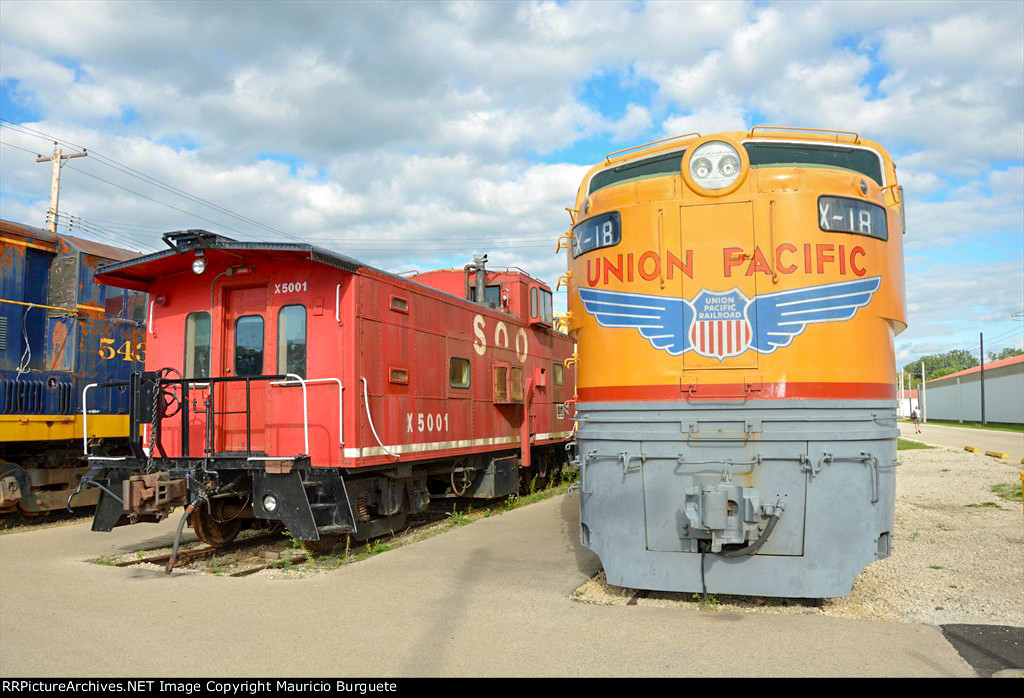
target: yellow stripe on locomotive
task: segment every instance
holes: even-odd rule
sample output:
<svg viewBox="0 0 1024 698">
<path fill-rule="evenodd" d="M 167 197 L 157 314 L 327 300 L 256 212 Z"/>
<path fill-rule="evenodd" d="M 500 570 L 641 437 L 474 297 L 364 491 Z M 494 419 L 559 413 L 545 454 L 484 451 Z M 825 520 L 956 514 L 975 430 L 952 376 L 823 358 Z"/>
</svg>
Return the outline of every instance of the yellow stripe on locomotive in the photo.
<svg viewBox="0 0 1024 698">
<path fill-rule="evenodd" d="M 611 400 L 649 397 L 678 398 L 682 392 L 706 396 L 891 398 L 894 394 L 893 337 L 905 328 L 901 199 L 893 163 L 883 147 L 855 135 L 754 131 L 681 138 L 607 160 L 589 171 L 578 194 L 570 253 L 570 329 L 581 343 L 578 383 L 581 400 Z M 683 302 L 683 308 L 661 307 L 651 297 Z M 860 307 L 843 309 L 844 295 Z M 710 176 L 698 182 L 703 166 Z M 668 323 L 659 313 L 680 319 Z"/>
</svg>

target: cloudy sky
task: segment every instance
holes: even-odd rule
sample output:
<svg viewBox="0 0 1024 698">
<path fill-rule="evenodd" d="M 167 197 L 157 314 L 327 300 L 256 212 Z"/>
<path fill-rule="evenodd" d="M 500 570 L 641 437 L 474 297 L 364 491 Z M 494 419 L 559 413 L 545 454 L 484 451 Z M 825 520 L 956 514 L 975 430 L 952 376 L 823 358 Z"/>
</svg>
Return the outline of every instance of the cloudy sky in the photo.
<svg viewBox="0 0 1024 698">
<path fill-rule="evenodd" d="M 159 246 L 159 232 L 199 226 L 241 239 L 301 237 L 394 271 L 463 265 L 474 252 L 489 252 L 493 263 L 521 266 L 553 284 L 566 262 L 552 253 L 583 173 L 609 151 L 670 135 L 743 129 L 759 124 L 852 129 L 885 145 L 893 155 L 906 192 L 909 329 L 898 340 L 898 362 L 954 348 L 976 349 L 977 333 L 986 332 L 986 349 L 1024 343 L 1024 22 L 1024 2 L 594 2 L 360 3 L 182 2 L 0 2 L 0 217 L 43 226 L 49 195 L 49 165 L 35 163 L 35 153 L 52 153 L 52 138 L 89 149 L 91 156 L 69 161 L 62 174 L 61 207 L 77 234 L 144 250 Z"/>
</svg>

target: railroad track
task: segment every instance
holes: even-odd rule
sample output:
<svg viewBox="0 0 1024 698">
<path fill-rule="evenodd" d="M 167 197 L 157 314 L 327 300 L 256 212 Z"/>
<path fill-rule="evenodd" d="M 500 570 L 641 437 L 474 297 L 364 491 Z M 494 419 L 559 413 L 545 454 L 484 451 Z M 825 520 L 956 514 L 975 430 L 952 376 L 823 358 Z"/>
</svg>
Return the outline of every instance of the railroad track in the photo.
<svg viewBox="0 0 1024 698">
<path fill-rule="evenodd" d="M 179 551 L 177 559 L 171 569 L 183 567 L 193 562 L 212 557 L 218 554 L 225 554 L 256 545 L 273 542 L 283 539 L 283 534 L 278 532 L 249 537 L 217 548 L 208 546 L 187 550 Z M 116 564 L 117 567 L 125 567 L 148 563 L 152 564 L 165 565 L 171 560 L 171 553 L 124 561 Z"/>
</svg>

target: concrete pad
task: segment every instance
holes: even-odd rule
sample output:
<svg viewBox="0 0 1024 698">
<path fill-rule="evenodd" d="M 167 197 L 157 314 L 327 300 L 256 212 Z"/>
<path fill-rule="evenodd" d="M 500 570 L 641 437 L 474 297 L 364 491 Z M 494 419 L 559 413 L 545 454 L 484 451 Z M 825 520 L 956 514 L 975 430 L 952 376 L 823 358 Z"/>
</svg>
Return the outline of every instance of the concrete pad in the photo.
<svg viewBox="0 0 1024 698">
<path fill-rule="evenodd" d="M 295 580 L 205 576 L 86 564 L 86 559 L 134 548 L 141 542 L 154 545 L 170 542 L 176 521 L 117 529 L 112 534 L 94 534 L 83 525 L 0 536 L 0 676 L 13 676 L 644 676 L 975 676 L 936 627 L 818 617 L 745 614 L 631 606 L 589 606 L 569 600 L 570 593 L 600 568 L 597 559 L 578 544 L 578 500 L 562 496 L 481 521 L 322 575 Z"/>
</svg>

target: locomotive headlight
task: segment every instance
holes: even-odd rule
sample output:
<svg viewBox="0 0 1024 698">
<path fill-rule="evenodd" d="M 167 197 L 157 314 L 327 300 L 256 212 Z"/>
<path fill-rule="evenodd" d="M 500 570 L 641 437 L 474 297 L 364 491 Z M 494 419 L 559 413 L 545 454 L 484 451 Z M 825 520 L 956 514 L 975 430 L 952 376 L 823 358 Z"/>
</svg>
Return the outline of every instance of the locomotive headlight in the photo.
<svg viewBox="0 0 1024 698">
<path fill-rule="evenodd" d="M 277 509 L 278 503 L 276 499 L 273 495 L 268 494 L 263 497 L 262 502 L 263 509 L 267 512 L 270 513 L 274 512 Z"/>
<path fill-rule="evenodd" d="M 691 171 L 694 175 L 694 177 L 704 181 L 713 174 L 713 168 L 711 160 L 705 157 L 695 158 L 691 163 Z"/>
<path fill-rule="evenodd" d="M 719 173 L 724 177 L 734 177 L 738 172 L 740 165 L 739 159 L 731 155 L 726 155 L 719 161 L 718 168 Z"/>
<path fill-rule="evenodd" d="M 206 263 L 205 259 L 202 255 L 201 251 L 197 251 L 197 254 L 192 264 L 192 269 L 195 274 L 199 275 L 204 272 L 206 267 Z"/>
<path fill-rule="evenodd" d="M 692 154 L 689 165 L 689 172 L 694 182 L 701 188 L 711 190 L 719 190 L 728 187 L 736 181 L 741 169 L 741 159 L 739 154 L 733 146 L 723 141 L 713 140 L 700 145 Z"/>
</svg>

